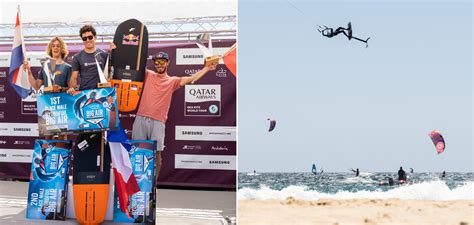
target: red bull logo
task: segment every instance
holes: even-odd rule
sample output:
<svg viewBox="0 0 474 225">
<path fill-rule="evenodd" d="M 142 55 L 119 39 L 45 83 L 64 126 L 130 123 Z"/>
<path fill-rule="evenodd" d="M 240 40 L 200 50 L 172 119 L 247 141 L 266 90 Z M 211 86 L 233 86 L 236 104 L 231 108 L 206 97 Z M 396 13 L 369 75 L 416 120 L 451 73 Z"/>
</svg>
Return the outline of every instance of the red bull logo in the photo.
<svg viewBox="0 0 474 225">
<path fill-rule="evenodd" d="M 134 45 L 138 46 L 139 38 L 140 37 L 135 35 L 131 33 L 127 35 L 123 35 L 122 44 L 127 45 Z"/>
</svg>

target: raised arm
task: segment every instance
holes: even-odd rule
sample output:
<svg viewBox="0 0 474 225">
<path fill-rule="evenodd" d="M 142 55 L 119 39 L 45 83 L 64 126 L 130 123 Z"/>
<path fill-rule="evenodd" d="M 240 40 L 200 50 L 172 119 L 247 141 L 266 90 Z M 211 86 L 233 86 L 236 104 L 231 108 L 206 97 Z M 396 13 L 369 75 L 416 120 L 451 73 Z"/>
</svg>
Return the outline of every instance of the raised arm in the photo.
<svg viewBox="0 0 474 225">
<path fill-rule="evenodd" d="M 32 87 L 36 90 L 38 90 L 43 83 L 43 80 L 39 79 L 35 79 L 33 75 L 28 61 L 26 59 L 23 64 L 23 67 L 26 72 L 27 70 L 28 76 L 28 80 Z"/>
<path fill-rule="evenodd" d="M 207 66 L 205 66 L 205 67 L 194 74 L 188 77 L 184 77 L 181 79 L 180 86 L 182 86 L 186 85 L 190 83 L 193 83 L 205 75 L 208 71 L 216 69 L 217 63 L 217 62 Z"/>
</svg>

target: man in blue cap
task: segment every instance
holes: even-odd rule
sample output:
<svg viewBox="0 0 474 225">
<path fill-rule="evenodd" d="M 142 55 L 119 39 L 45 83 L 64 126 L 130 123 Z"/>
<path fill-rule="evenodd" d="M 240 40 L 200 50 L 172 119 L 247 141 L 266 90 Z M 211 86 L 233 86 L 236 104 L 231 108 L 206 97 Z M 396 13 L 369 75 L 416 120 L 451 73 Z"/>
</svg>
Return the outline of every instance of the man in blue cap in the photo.
<svg viewBox="0 0 474 225">
<path fill-rule="evenodd" d="M 168 116 L 168 112 L 171 104 L 172 96 L 173 92 L 181 87 L 194 82 L 204 76 L 207 72 L 216 68 L 217 62 L 206 66 L 191 76 L 185 76 L 181 77 L 168 75 L 167 71 L 170 61 L 168 54 L 165 52 L 159 52 L 152 57 L 156 71 L 156 72 L 147 69 L 145 75 L 144 87 L 141 99 L 133 126 L 132 140 L 157 140 L 156 171 L 156 180 L 157 180 L 162 163 L 161 156 L 161 151 L 163 151 L 164 147 L 165 124 Z"/>
</svg>

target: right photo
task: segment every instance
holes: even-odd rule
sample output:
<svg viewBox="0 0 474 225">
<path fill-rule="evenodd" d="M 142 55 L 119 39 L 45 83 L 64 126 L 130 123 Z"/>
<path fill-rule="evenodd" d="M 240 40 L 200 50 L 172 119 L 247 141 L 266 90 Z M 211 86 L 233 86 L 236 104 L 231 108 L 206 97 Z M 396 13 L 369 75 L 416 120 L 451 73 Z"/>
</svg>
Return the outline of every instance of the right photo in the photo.
<svg viewBox="0 0 474 225">
<path fill-rule="evenodd" d="M 239 74 L 238 91 L 238 180 L 237 195 L 239 224 L 307 224 L 340 225 L 349 224 L 474 225 L 473 87 L 472 51 L 473 35 L 472 0 L 446 1 L 392 1 L 359 0 L 321 1 L 289 0 L 258 1 L 240 0 L 238 6 Z"/>
</svg>

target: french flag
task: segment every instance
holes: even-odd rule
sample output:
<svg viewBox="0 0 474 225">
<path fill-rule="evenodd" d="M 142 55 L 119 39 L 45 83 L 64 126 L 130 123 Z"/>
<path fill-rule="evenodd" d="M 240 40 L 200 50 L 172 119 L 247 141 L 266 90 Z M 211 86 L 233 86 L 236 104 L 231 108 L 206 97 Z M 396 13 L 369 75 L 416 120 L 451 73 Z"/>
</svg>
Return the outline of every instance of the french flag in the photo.
<svg viewBox="0 0 474 225">
<path fill-rule="evenodd" d="M 138 184 L 134 175 L 132 169 L 131 161 L 128 153 L 131 147 L 130 142 L 127 137 L 123 129 L 121 127 L 119 130 L 111 131 L 107 131 L 107 138 L 110 147 L 113 170 L 114 171 L 115 183 L 116 192 L 118 193 L 119 202 L 121 211 L 125 213 L 129 217 L 130 217 L 128 208 L 129 204 L 129 200 L 130 196 L 140 191 Z"/>
<path fill-rule="evenodd" d="M 20 20 L 20 9 L 18 5 L 18 7 L 13 44 L 10 64 L 8 80 L 10 84 L 20 97 L 23 99 L 27 97 L 31 91 L 31 86 L 28 80 L 28 76 L 27 71 L 24 71 L 23 66 L 23 62 L 26 56 L 25 51 L 26 50 L 24 44 L 22 32 L 22 28 Z"/>
</svg>

